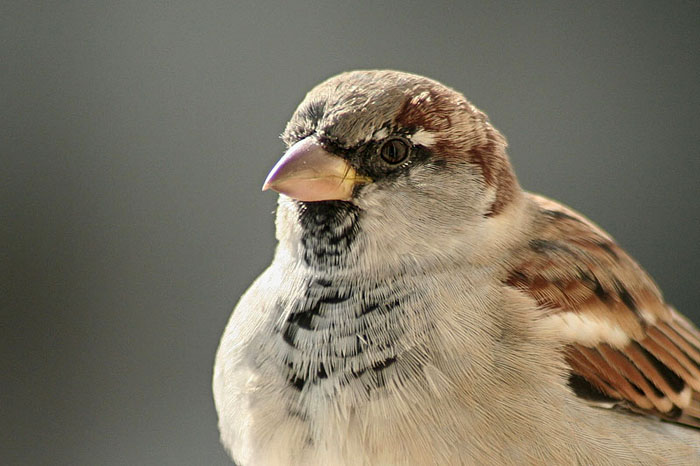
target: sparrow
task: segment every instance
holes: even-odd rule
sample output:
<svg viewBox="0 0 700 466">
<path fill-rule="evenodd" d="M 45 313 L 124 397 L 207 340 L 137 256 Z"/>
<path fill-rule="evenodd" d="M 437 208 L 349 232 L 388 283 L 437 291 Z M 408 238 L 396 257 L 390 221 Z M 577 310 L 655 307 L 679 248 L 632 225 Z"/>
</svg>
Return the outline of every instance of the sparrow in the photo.
<svg viewBox="0 0 700 466">
<path fill-rule="evenodd" d="M 506 140 L 485 115 L 458 92 L 431 79 L 400 71 L 352 71 L 330 78 L 307 93 L 282 135 L 288 149 L 267 177 L 263 188 L 279 192 L 276 220 L 277 245 L 273 261 L 239 300 L 222 337 L 215 360 L 213 390 L 223 444 L 238 465 L 546 465 L 700 464 L 700 331 L 665 301 L 653 280 L 607 233 L 580 214 L 552 200 L 521 190 L 506 152 Z"/>
</svg>

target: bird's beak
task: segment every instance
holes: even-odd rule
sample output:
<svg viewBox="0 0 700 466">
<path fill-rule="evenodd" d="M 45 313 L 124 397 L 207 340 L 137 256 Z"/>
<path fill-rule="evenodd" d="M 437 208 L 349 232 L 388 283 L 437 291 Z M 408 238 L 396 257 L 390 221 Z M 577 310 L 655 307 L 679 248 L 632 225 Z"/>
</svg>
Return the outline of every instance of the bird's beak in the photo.
<svg viewBox="0 0 700 466">
<path fill-rule="evenodd" d="M 312 138 L 307 137 L 293 145 L 276 164 L 269 173 L 264 183 L 262 190 L 271 189 L 295 199 L 302 201 L 310 201 L 339 200 L 348 201 L 352 198 L 353 189 L 356 184 L 371 182 L 369 178 L 358 175 L 354 169 L 343 159 L 326 151 Z"/>
</svg>

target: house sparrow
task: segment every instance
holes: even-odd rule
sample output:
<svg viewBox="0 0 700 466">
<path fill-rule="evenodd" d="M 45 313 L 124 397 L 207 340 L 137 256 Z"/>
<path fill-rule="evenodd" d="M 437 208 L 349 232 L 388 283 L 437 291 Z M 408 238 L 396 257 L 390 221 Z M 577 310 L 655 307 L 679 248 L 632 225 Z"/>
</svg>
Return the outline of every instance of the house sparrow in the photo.
<svg viewBox="0 0 700 466">
<path fill-rule="evenodd" d="M 394 71 L 355 71 L 336 76 L 315 87 L 298 107 L 282 136 L 289 149 L 265 180 L 264 188 L 280 192 L 276 223 L 277 247 L 273 262 L 241 298 L 222 337 L 214 368 L 213 389 L 223 444 L 239 465 L 700 464 L 700 351 L 700 331 L 664 301 L 652 279 L 604 231 L 579 214 L 551 200 L 522 190 L 508 161 L 505 139 L 463 95 L 428 78 Z"/>
</svg>

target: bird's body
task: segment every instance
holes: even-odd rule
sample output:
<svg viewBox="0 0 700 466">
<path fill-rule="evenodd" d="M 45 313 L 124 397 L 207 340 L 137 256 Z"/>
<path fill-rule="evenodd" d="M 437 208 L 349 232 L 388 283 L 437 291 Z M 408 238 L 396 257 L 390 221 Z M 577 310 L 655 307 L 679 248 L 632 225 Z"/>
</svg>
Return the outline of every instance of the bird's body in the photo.
<svg viewBox="0 0 700 466">
<path fill-rule="evenodd" d="M 223 335 L 214 371 L 214 393 L 223 443 L 240 465 L 617 464 L 700 464 L 700 430 L 659 421 L 661 417 L 692 425 L 696 424 L 700 351 L 697 331 L 665 304 L 652 281 L 605 233 L 579 215 L 551 201 L 522 191 L 509 167 L 504 140 L 483 115 L 457 93 L 427 79 L 396 72 L 355 72 L 332 78 L 309 94 L 284 133 L 294 160 L 332 152 L 352 167 L 351 186 L 341 197 L 338 183 L 305 189 L 311 178 L 285 167 L 297 162 L 284 161 L 282 170 L 294 183 L 272 188 L 295 194 L 280 196 L 277 218 L 278 245 L 273 262 L 240 300 Z M 651 363 L 639 365 L 639 378 L 660 385 L 649 392 L 625 366 L 621 383 L 588 352 L 605 355 L 606 361 L 640 343 Z M 648 348 L 645 338 L 656 328 L 662 334 L 682 339 L 671 352 L 681 366 L 675 379 L 654 365 L 660 361 L 675 368 L 667 356 Z M 630 392 L 624 380 L 637 380 L 636 391 Z"/>
</svg>

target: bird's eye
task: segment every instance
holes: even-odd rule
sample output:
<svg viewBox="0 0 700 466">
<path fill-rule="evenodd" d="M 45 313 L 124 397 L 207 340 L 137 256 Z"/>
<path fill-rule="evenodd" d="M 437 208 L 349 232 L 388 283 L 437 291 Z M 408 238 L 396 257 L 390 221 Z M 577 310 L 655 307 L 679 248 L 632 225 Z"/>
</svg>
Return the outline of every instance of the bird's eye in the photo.
<svg viewBox="0 0 700 466">
<path fill-rule="evenodd" d="M 409 151 L 408 145 L 403 139 L 393 138 L 395 139 L 390 139 L 384 142 L 380 148 L 380 155 L 384 161 L 390 164 L 397 164 L 402 162 L 407 158 Z"/>
</svg>

